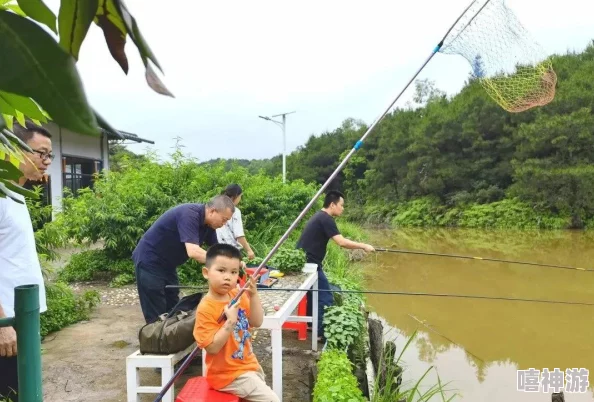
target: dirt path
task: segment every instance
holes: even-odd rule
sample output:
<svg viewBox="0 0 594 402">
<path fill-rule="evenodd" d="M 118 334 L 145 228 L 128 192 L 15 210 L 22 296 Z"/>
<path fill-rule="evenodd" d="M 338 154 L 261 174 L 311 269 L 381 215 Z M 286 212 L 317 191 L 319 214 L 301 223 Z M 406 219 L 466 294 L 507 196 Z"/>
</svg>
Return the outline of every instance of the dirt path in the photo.
<svg viewBox="0 0 594 402">
<path fill-rule="evenodd" d="M 92 286 L 102 294 L 102 302 L 94 312 L 89 321 L 79 323 L 47 336 L 42 342 L 43 354 L 43 380 L 44 402 L 70 401 L 126 401 L 125 358 L 138 349 L 138 329 L 144 324 L 134 286 L 117 289 L 111 289 L 103 285 L 96 284 Z M 296 332 L 283 330 L 283 401 L 309 401 L 309 368 L 317 355 L 307 350 L 311 345 L 311 340 L 298 342 Z M 269 332 L 265 330 L 258 330 L 254 343 L 254 350 L 267 376 L 267 382 L 271 385 L 271 354 Z M 176 394 L 183 386 L 189 377 L 201 374 L 200 357 L 188 369 L 176 384 Z M 141 385 L 158 385 L 159 375 L 151 369 L 141 370 Z M 156 395 L 146 395 L 140 401 L 153 401 Z M 90 288 L 89 284 L 76 287 L 79 289 Z"/>
</svg>

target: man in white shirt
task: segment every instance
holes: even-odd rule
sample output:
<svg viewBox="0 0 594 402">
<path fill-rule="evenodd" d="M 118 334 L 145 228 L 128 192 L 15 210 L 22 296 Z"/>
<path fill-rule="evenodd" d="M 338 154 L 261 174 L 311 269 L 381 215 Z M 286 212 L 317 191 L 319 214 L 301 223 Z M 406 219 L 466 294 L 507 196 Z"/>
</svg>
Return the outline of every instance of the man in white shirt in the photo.
<svg viewBox="0 0 594 402">
<path fill-rule="evenodd" d="M 39 285 L 40 312 L 47 311 L 44 283 L 36 248 L 34 234 L 31 219 L 23 196 L 7 190 L 9 197 L 0 198 L 0 318 L 14 317 L 14 288 L 21 285 L 32 284 Z M 31 153 L 25 152 L 26 159 L 19 167 L 23 175 L 19 180 L 18 184 L 23 185 L 27 180 L 40 181 L 43 177 L 53 158 L 50 132 L 27 121 L 25 128 L 16 123 L 12 132 L 32 149 Z M 18 397 L 17 346 L 16 341 L 17 335 L 12 327 L 0 327 L 0 401 L 9 398 L 14 402 L 18 402 Z"/>
<path fill-rule="evenodd" d="M 244 249 L 249 260 L 255 259 L 255 255 L 246 239 L 243 227 L 241 212 L 237 206 L 241 200 L 243 193 L 241 187 L 237 184 L 232 184 L 227 186 L 223 194 L 230 197 L 236 207 L 231 219 L 226 222 L 226 224 L 216 230 L 218 241 L 220 243 L 230 244 L 239 249 Z"/>
</svg>

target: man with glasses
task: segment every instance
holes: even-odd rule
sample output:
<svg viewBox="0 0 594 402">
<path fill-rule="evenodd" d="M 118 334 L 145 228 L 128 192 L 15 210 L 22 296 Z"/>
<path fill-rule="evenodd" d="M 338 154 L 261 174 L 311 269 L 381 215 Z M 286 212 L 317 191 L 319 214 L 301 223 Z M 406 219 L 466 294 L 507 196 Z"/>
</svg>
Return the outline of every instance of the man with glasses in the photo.
<svg viewBox="0 0 594 402">
<path fill-rule="evenodd" d="M 14 288 L 20 285 L 35 284 L 39 285 L 39 292 L 40 312 L 47 310 L 44 284 L 36 247 L 31 219 L 23 196 L 6 189 L 5 185 L 0 184 L 11 197 L 0 198 L 0 318 L 14 317 Z M 23 174 L 18 183 L 21 187 L 27 180 L 36 181 L 42 180 L 53 158 L 51 136 L 47 130 L 31 123 L 27 122 L 24 128 L 15 122 L 13 133 L 31 148 L 33 152 L 25 152 L 24 162 L 20 164 L 19 168 Z M 12 327 L 0 327 L 0 400 L 6 399 L 18 402 L 18 395 L 17 348 L 16 339 L 17 335 Z"/>
</svg>

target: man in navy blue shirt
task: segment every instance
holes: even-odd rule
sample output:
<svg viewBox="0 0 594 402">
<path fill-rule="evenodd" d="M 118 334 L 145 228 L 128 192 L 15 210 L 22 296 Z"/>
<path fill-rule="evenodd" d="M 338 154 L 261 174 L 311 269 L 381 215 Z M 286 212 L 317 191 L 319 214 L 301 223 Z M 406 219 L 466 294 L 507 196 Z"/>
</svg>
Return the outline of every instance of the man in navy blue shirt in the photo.
<svg viewBox="0 0 594 402">
<path fill-rule="evenodd" d="M 206 252 L 201 246 L 205 243 L 209 246 L 218 243 L 217 239 L 216 230 L 221 227 L 232 217 L 235 207 L 233 201 L 225 195 L 215 197 L 206 204 L 189 203 L 179 205 L 167 211 L 153 223 L 140 240 L 132 255 L 135 266 L 137 285 L 142 312 L 147 323 L 153 322 L 162 314 L 171 310 L 179 300 L 179 291 L 175 289 L 165 289 L 165 285 L 179 285 L 177 268 L 191 258 L 201 263 L 205 263 Z"/>
<path fill-rule="evenodd" d="M 307 263 L 314 263 L 318 265 L 318 289 L 323 290 L 330 290 L 329 282 L 323 270 L 322 264 L 326 255 L 327 245 L 330 239 L 342 248 L 353 249 L 362 249 L 367 252 L 371 252 L 375 251 L 374 247 L 368 244 L 356 242 L 345 238 L 341 235 L 334 219 L 342 214 L 344 209 L 344 198 L 343 194 L 333 189 L 326 194 L 322 209 L 314 214 L 308 221 L 298 241 L 297 246 L 305 251 Z M 318 292 L 318 325 L 320 337 L 324 339 L 324 330 L 323 326 L 324 308 L 333 304 L 333 297 L 331 292 Z M 312 292 L 307 292 L 307 314 L 312 315 Z"/>
</svg>

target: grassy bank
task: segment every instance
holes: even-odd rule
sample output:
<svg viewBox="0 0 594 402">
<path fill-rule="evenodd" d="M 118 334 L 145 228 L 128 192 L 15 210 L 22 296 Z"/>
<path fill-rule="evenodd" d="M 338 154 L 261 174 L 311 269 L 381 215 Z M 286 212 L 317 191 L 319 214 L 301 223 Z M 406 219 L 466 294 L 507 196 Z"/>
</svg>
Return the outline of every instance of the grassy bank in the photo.
<svg viewBox="0 0 594 402">
<path fill-rule="evenodd" d="M 365 319 L 365 298 L 363 294 L 335 294 L 335 305 L 326 310 L 324 321 L 327 340 L 326 347 L 317 363 L 318 375 L 314 390 L 314 402 L 367 401 L 360 388 L 359 380 L 364 373 L 369 352 L 367 349 L 368 337 Z M 361 265 L 349 258 L 349 253 L 330 242 L 324 265 L 324 269 L 331 283 L 345 290 L 362 290 L 364 286 L 364 273 Z M 440 382 L 428 386 L 424 384 L 422 391 L 419 386 L 431 369 L 420 378 L 397 386 L 391 383 L 380 389 L 376 385 L 372 392 L 371 402 L 396 401 L 418 402 L 429 401 L 434 397 L 446 400 L 443 394 L 445 385 Z M 368 235 L 361 226 L 342 220 L 338 226 L 344 236 L 357 241 L 367 241 Z M 395 361 L 385 368 L 391 374 L 399 373 L 395 378 L 398 382 L 402 381 L 401 357 L 407 347 L 396 356 Z M 414 335 L 408 341 L 407 346 L 412 342 Z"/>
<path fill-rule="evenodd" d="M 509 229 L 555 229 L 588 228 L 594 227 L 594 217 L 587 214 L 573 215 L 561 211 L 557 213 L 537 209 L 515 198 L 485 204 L 473 203 L 465 203 L 450 205 L 443 205 L 436 198 L 426 197 L 399 204 L 373 204 L 355 207 L 348 217 L 362 223 L 386 224 L 395 227 L 451 227 L 474 228 Z"/>
</svg>

